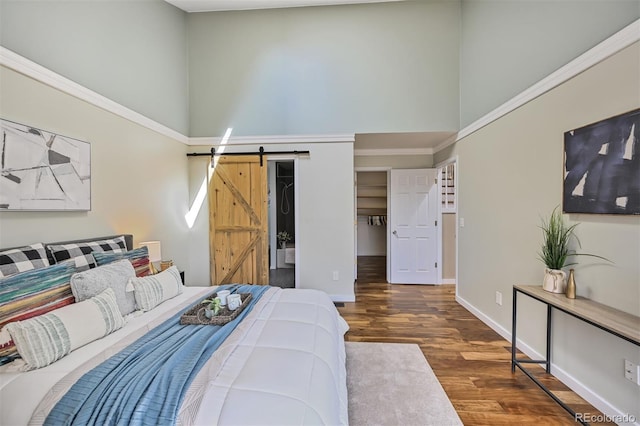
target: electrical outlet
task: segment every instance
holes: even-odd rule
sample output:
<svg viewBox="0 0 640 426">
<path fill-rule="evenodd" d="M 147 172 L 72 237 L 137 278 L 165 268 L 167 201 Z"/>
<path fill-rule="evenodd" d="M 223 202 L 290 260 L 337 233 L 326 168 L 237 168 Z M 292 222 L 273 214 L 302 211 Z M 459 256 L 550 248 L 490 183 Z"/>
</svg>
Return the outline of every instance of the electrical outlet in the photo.
<svg viewBox="0 0 640 426">
<path fill-rule="evenodd" d="M 337 271 L 333 271 L 333 279 L 334 281 L 338 281 L 339 279 L 339 272 Z"/>
<path fill-rule="evenodd" d="M 638 370 L 639 372 L 639 366 L 630 361 L 625 359 L 624 364 L 624 370 L 625 378 L 630 381 L 638 385 L 640 385 L 639 381 L 638 380 L 639 375 Z"/>
<path fill-rule="evenodd" d="M 496 291 L 495 294 L 495 303 L 501 306 L 502 306 L 502 293 L 498 291 Z"/>
</svg>

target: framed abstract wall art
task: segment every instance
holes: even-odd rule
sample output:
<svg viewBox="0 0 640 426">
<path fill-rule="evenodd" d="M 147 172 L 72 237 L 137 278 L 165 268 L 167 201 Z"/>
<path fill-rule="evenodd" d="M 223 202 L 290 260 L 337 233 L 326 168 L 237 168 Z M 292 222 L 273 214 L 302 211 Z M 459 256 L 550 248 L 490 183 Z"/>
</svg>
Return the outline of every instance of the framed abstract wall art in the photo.
<svg viewBox="0 0 640 426">
<path fill-rule="evenodd" d="M 640 108 L 564 133 L 564 169 L 563 212 L 570 213 L 640 215 Z"/>
<path fill-rule="evenodd" d="M 0 211 L 87 211 L 91 209 L 91 168 L 90 143 L 42 130 L 34 127 L 0 119 Z"/>
</svg>

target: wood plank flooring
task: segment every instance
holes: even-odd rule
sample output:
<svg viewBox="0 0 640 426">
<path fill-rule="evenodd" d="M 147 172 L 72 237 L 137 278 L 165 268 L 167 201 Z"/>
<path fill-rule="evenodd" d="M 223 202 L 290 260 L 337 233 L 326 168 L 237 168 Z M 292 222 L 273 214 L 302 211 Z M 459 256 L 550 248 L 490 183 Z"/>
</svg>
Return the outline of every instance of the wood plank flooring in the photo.
<svg viewBox="0 0 640 426">
<path fill-rule="evenodd" d="M 455 301 L 455 286 L 390 285 L 386 283 L 385 257 L 359 257 L 355 303 L 346 303 L 338 309 L 350 326 L 346 341 L 415 343 L 419 345 L 437 377 L 465 425 L 567 425 L 576 424 L 573 418 L 521 372 L 511 373 L 510 362 L 510 344 Z M 537 377 L 558 395 L 578 413 L 601 413 L 541 368 L 533 367 Z"/>
</svg>

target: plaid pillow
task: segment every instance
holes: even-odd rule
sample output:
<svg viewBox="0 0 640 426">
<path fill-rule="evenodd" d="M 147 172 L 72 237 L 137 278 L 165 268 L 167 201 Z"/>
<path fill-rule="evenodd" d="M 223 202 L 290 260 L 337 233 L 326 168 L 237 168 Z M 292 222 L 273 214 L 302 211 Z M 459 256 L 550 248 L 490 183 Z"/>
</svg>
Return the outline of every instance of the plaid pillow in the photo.
<svg viewBox="0 0 640 426">
<path fill-rule="evenodd" d="M 44 247 L 42 243 L 37 243 L 31 245 L 0 252 L 0 278 L 9 276 L 18 273 L 49 266 L 49 264 Z"/>
<path fill-rule="evenodd" d="M 126 259 L 130 261 L 135 271 L 135 276 L 140 277 L 150 275 L 148 247 L 143 245 L 142 247 L 123 253 L 106 252 L 106 253 L 95 252 L 93 255 L 99 267 L 122 259 Z"/>
<path fill-rule="evenodd" d="M 96 262 L 91 252 L 108 252 L 119 253 L 126 252 L 126 245 L 124 235 L 113 239 L 57 245 L 48 245 L 47 248 L 57 263 L 63 262 L 72 258 L 75 262 L 77 272 L 84 271 L 96 267 Z"/>
</svg>

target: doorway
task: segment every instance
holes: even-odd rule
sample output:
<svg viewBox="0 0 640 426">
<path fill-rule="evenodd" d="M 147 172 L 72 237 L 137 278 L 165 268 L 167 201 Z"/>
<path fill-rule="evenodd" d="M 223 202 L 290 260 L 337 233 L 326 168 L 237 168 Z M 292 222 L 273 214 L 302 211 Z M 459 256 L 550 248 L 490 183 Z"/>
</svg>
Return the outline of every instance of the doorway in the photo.
<svg viewBox="0 0 640 426">
<path fill-rule="evenodd" d="M 391 248 L 392 238 L 402 239 L 402 211 L 398 212 L 395 225 L 396 234 L 392 233 L 393 216 L 391 210 L 391 175 L 393 171 L 391 167 L 356 167 L 354 177 L 354 207 L 355 244 L 354 261 L 355 275 L 357 283 L 361 274 L 380 276 L 381 270 L 388 283 L 392 282 L 391 275 L 392 252 Z M 455 187 L 450 189 L 452 181 L 457 182 L 456 170 L 450 167 L 443 172 L 442 168 L 413 170 L 418 173 L 425 172 L 430 176 L 413 177 L 412 181 L 417 182 L 423 181 L 429 195 L 416 211 L 417 216 L 426 218 L 424 224 L 416 223 L 421 231 L 430 230 L 429 235 L 415 235 L 420 241 L 419 248 L 423 249 L 424 243 L 427 239 L 432 242 L 429 249 L 420 250 L 423 254 L 416 253 L 406 258 L 415 257 L 418 261 L 411 268 L 423 275 L 430 270 L 429 280 L 421 279 L 423 283 L 435 284 L 452 283 L 455 279 L 450 272 L 442 273 L 445 266 L 447 271 L 457 270 L 457 256 L 456 215 L 452 213 L 457 210 Z M 375 217 L 371 219 L 384 231 L 380 237 L 384 238 L 382 245 L 386 249 L 372 253 L 370 216 L 384 216 L 384 222 L 379 223 Z M 443 190 L 450 195 L 442 197 L 438 184 L 448 187 Z M 396 267 L 401 271 L 403 265 L 401 261 Z M 429 261 L 423 261 L 429 251 Z M 423 206 L 432 206 L 423 212 Z M 444 237 L 442 233 L 442 227 L 446 227 Z M 417 193 L 425 192 L 416 187 Z M 405 169 L 397 169 L 399 175 Z M 415 215 L 407 213 L 407 218 Z M 406 282 L 404 278 L 397 282 Z M 427 184 L 435 181 L 435 185 Z M 443 213 L 449 213 L 443 218 Z M 449 255 L 453 251 L 455 256 Z"/>
<path fill-rule="evenodd" d="M 387 210 L 388 192 L 387 188 L 388 180 L 388 170 L 356 170 L 355 179 L 356 233 L 356 278 L 363 282 L 370 282 L 372 279 L 387 283 L 387 257 L 388 247 Z"/>
<path fill-rule="evenodd" d="M 286 288 L 296 288 L 296 213 L 295 162 L 291 160 L 274 160 L 270 158 L 267 163 L 268 186 L 269 238 L 269 263 L 270 267 L 269 278 L 270 285 Z"/>
</svg>

